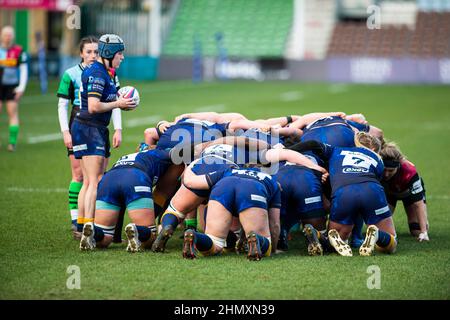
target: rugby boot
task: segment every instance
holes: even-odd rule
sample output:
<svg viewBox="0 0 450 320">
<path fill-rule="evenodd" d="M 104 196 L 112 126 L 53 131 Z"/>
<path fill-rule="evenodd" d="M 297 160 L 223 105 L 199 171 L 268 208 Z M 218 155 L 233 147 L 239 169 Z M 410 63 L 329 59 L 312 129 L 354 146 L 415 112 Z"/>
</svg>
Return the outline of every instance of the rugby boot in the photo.
<svg viewBox="0 0 450 320">
<path fill-rule="evenodd" d="M 251 231 L 247 236 L 248 251 L 247 258 L 251 261 L 257 261 L 261 260 L 262 256 L 262 254 L 259 241 L 257 236 L 255 232 Z"/>
<path fill-rule="evenodd" d="M 378 228 L 374 225 L 369 225 L 366 232 L 366 236 L 364 241 L 360 248 L 359 247 L 359 252 L 361 256 L 370 256 L 374 253 L 375 245 L 378 239 Z"/>
<path fill-rule="evenodd" d="M 329 230 L 328 235 L 330 243 L 339 255 L 344 256 L 353 256 L 351 247 L 346 243 L 342 240 L 339 234 L 336 229 L 333 229 Z"/>
<path fill-rule="evenodd" d="M 7 149 L 9 152 L 15 152 L 16 150 L 16 145 L 14 144 L 8 144 Z"/>
<path fill-rule="evenodd" d="M 165 250 L 166 244 L 168 240 L 172 237 L 174 231 L 172 225 L 167 225 L 161 230 L 153 244 L 151 250 L 154 252 L 164 252 Z"/>
<path fill-rule="evenodd" d="M 195 259 L 196 257 L 195 242 L 195 234 L 194 230 L 190 229 L 189 229 L 184 232 L 183 243 L 183 258 L 188 259 Z"/>
<path fill-rule="evenodd" d="M 288 250 L 288 233 L 286 229 L 281 229 L 279 240 L 277 245 L 277 249 L 279 250 L 286 251 Z"/>
<path fill-rule="evenodd" d="M 311 256 L 319 256 L 323 255 L 323 252 L 322 245 L 320 244 L 318 236 L 317 237 L 318 231 L 310 224 L 306 224 L 304 227 L 303 232 L 305 236 L 308 243 L 308 248 L 307 246 L 308 254 Z"/>
<path fill-rule="evenodd" d="M 243 230 L 244 229 L 242 229 L 236 242 L 235 246 L 235 250 L 237 254 L 242 254 L 248 252 L 248 244 L 247 239 Z"/>
<path fill-rule="evenodd" d="M 141 247 L 141 243 L 138 238 L 138 231 L 135 224 L 133 223 L 129 223 L 125 228 L 125 233 L 127 237 L 128 241 L 128 244 L 126 250 L 128 252 L 134 253 L 137 252 L 142 251 Z"/>
<path fill-rule="evenodd" d="M 94 236 L 94 226 L 93 222 L 89 222 L 89 223 L 84 224 L 80 242 L 80 250 L 89 251 L 87 250 L 92 250 L 96 247 Z"/>
</svg>

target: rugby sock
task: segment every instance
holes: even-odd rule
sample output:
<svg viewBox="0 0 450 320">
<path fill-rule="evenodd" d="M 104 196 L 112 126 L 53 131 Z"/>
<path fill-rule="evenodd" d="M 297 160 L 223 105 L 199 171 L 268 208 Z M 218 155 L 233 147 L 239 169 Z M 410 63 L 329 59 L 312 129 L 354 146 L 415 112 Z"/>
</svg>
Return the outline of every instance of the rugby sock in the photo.
<svg viewBox="0 0 450 320">
<path fill-rule="evenodd" d="M 335 250 L 331 245 L 327 236 L 327 230 L 325 229 L 326 230 L 318 231 L 318 235 L 319 241 L 325 251 L 331 253 L 335 252 Z"/>
<path fill-rule="evenodd" d="M 68 197 L 69 203 L 69 208 L 71 216 L 72 224 L 77 227 L 78 209 L 78 196 L 82 186 L 82 182 L 71 181 L 69 187 L 69 199 Z"/>
<path fill-rule="evenodd" d="M 378 239 L 376 243 L 377 247 L 378 250 L 382 252 L 388 253 L 392 253 L 395 251 L 397 244 L 395 237 L 389 233 L 379 230 L 378 231 Z"/>
<path fill-rule="evenodd" d="M 197 218 L 192 218 L 190 219 L 185 219 L 185 223 L 186 229 L 190 229 L 197 230 Z"/>
<path fill-rule="evenodd" d="M 211 238 L 207 235 L 202 233 L 197 232 L 193 232 L 195 233 L 195 245 L 197 249 L 198 250 L 204 254 L 207 253 L 212 252 L 214 248 L 214 244 Z"/>
<path fill-rule="evenodd" d="M 84 218 L 82 217 L 77 217 L 77 230 L 78 232 L 82 232 L 83 231 L 84 223 Z"/>
<path fill-rule="evenodd" d="M 104 233 L 103 228 L 101 228 L 94 224 L 94 238 L 96 242 L 101 242 L 104 238 Z"/>
<path fill-rule="evenodd" d="M 9 144 L 16 145 L 17 141 L 17 139 L 19 131 L 19 125 L 10 125 L 9 128 Z"/>
<path fill-rule="evenodd" d="M 266 255 L 266 253 L 269 253 L 270 255 L 270 250 L 271 244 L 269 240 L 265 237 L 262 236 L 258 234 L 256 234 L 256 235 L 258 239 L 262 255 Z"/>
<path fill-rule="evenodd" d="M 179 223 L 178 218 L 176 215 L 170 212 L 165 212 L 161 220 L 161 224 L 163 228 L 169 225 L 172 225 L 174 230 L 175 230 Z"/>
<path fill-rule="evenodd" d="M 149 226 L 140 226 L 136 225 L 136 227 L 138 231 L 138 237 L 139 241 L 144 242 L 150 239 L 152 232 L 154 232 L 156 231 L 156 227 L 155 225 Z"/>
<path fill-rule="evenodd" d="M 362 243 L 364 239 L 362 235 L 362 230 L 364 223 L 364 221 L 361 216 L 359 216 L 355 219 L 354 224 L 352 231 L 352 244 L 354 243 L 359 247 Z"/>
</svg>

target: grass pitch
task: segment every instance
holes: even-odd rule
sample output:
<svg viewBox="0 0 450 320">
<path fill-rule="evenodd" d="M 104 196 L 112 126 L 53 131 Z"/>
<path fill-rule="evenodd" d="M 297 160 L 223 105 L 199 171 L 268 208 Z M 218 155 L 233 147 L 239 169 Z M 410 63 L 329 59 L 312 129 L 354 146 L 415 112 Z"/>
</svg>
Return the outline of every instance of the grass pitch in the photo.
<svg viewBox="0 0 450 320">
<path fill-rule="evenodd" d="M 405 154 L 415 164 L 424 180 L 427 192 L 431 242 L 419 243 L 409 235 L 405 214 L 400 202 L 394 217 L 399 239 L 398 252 L 390 256 L 380 254 L 367 258 L 357 256 L 346 258 L 335 255 L 308 258 L 301 233 L 294 233 L 289 252 L 254 263 L 247 261 L 244 256 L 229 255 L 185 261 L 181 256 L 181 243 L 179 230 L 168 244 L 167 253 L 157 254 L 150 252 L 131 254 L 125 252 L 125 244 L 89 253 L 80 252 L 70 233 L 70 218 L 67 207 L 67 189 L 70 179 L 69 163 L 59 130 L 57 115 L 56 81 L 51 83 L 48 95 L 40 95 L 36 82 L 31 82 L 20 105 L 21 129 L 17 153 L 6 153 L 7 136 L 6 113 L 1 114 L 0 192 L 0 299 L 450 299 L 450 200 L 448 163 L 450 156 L 450 88 L 446 86 L 391 86 L 308 84 L 289 82 L 238 82 L 194 84 L 187 82 L 133 82 L 122 80 L 123 85 L 135 85 L 141 94 L 141 104 L 136 111 L 123 113 L 123 146 L 112 152 L 111 163 L 124 154 L 131 153 L 142 138 L 143 130 L 161 119 L 171 119 L 180 113 L 198 111 L 240 112 L 252 119 L 320 111 L 363 112 L 371 123 L 382 128 L 387 138 L 397 141 Z M 66 269 L 73 265 L 80 267 L 81 289 L 70 290 L 65 286 L 69 276 Z M 367 288 L 368 266 L 377 265 L 381 271 L 381 288 L 371 290 Z"/>
</svg>

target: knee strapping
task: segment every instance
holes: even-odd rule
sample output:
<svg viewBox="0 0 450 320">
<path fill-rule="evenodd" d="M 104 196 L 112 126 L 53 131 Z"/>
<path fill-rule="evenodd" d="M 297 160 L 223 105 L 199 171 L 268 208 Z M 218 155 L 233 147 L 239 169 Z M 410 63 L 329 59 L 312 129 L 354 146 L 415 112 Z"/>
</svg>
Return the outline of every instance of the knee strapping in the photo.
<svg viewBox="0 0 450 320">
<path fill-rule="evenodd" d="M 209 234 L 205 234 L 209 237 L 210 237 L 216 247 L 220 247 L 218 248 L 223 249 L 225 247 L 226 243 L 226 239 L 220 238 Z"/>
</svg>

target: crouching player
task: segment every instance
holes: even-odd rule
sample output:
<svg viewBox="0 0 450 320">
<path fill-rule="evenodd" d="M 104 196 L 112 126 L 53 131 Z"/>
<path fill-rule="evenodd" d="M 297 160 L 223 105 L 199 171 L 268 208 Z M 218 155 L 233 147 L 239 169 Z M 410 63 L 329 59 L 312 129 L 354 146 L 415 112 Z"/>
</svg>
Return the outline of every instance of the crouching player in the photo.
<svg viewBox="0 0 450 320">
<path fill-rule="evenodd" d="M 392 212 L 394 212 L 397 200 L 402 200 L 407 216 L 410 232 L 412 236 L 416 237 L 419 242 L 425 241 L 429 241 L 428 231 L 429 225 L 428 226 L 427 210 L 424 184 L 413 163 L 407 160 L 401 152 L 397 145 L 392 142 L 384 144 L 380 154 L 384 162 L 385 168 L 382 181 L 387 197 L 388 202 Z"/>
<path fill-rule="evenodd" d="M 387 203 L 383 188 L 380 183 L 384 168 L 383 162 L 378 154 L 382 145 L 378 139 L 365 132 L 358 132 L 355 136 L 355 148 L 344 148 L 334 147 L 315 141 L 304 142 L 291 147 L 300 152 L 307 150 L 311 150 L 323 160 L 329 162 L 330 179 L 332 192 L 331 199 L 331 209 L 328 236 L 330 243 L 341 256 L 352 256 L 352 251 L 349 245 L 345 242 L 350 236 L 355 220 L 361 215 L 368 226 L 365 239 L 359 250 L 361 256 L 371 256 L 376 246 L 381 251 L 388 253 L 394 253 L 397 245 L 396 234 L 391 212 Z M 321 233 L 317 233 L 317 237 L 321 237 Z"/>
<path fill-rule="evenodd" d="M 288 234 L 291 228 L 300 221 L 304 227 L 303 231 L 308 242 L 308 255 L 322 255 L 323 251 L 322 247 L 315 233 L 311 231 L 311 225 L 322 233 L 326 233 L 326 212 L 324 208 L 322 198 L 323 194 L 321 182 L 321 173 L 308 168 L 287 162 L 280 166 L 279 170 L 276 175 L 277 180 L 281 187 L 281 203 L 282 203 L 280 216 L 281 220 L 281 231 L 277 249 L 284 250 L 288 250 Z"/>
<path fill-rule="evenodd" d="M 214 255 L 222 253 L 231 225 L 233 217 L 239 217 L 240 222 L 246 234 L 248 246 L 248 260 L 259 260 L 264 256 L 270 256 L 272 243 L 269 220 L 274 227 L 274 236 L 278 236 L 279 230 L 280 190 L 276 180 L 269 175 L 261 172 L 257 169 L 228 169 L 198 176 L 188 168 L 185 172 L 184 183 L 188 188 L 205 189 L 211 188 L 210 199 L 208 203 L 208 213 L 206 219 L 205 233 L 203 234 L 190 229 L 185 232 L 184 236 L 183 257 L 192 259 L 196 257 L 195 249 L 199 250 L 204 255 Z"/>
<path fill-rule="evenodd" d="M 150 247 L 156 236 L 155 216 L 152 195 L 152 187 L 167 170 L 172 163 L 169 152 L 154 149 L 127 155 L 120 158 L 110 171 L 106 173 L 100 181 L 98 189 L 94 222 L 88 223 L 84 225 L 80 246 L 81 250 L 91 250 L 95 247 L 107 248 L 112 241 L 121 206 L 126 207 L 132 222 L 126 226 L 125 230 L 128 241 L 127 251 L 132 252 L 142 251 L 140 249 Z"/>
</svg>

